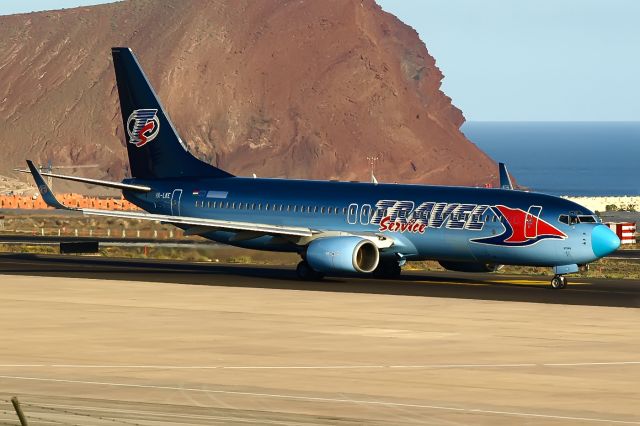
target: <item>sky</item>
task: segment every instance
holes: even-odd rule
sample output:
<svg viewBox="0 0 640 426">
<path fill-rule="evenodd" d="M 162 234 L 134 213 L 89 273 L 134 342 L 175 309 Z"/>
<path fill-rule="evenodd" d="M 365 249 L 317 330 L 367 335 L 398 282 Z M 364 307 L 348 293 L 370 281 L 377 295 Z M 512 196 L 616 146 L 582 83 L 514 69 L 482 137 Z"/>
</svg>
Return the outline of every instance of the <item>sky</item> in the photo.
<svg viewBox="0 0 640 426">
<path fill-rule="evenodd" d="M 100 4 L 114 2 L 113 0 L 0 0 L 0 15 L 4 15 L 37 11 L 58 9 Z"/>
<path fill-rule="evenodd" d="M 377 0 L 383 9 L 394 14 L 417 31 L 444 74 L 443 90 L 463 112 L 468 121 L 640 121 L 640 20 L 640 0 Z M 0 0 L 0 15 L 38 10 L 65 8 L 109 2 L 96 0 Z"/>
<path fill-rule="evenodd" d="M 417 31 L 444 74 L 443 90 L 471 121 L 640 121 L 640 0 L 377 0 L 383 9 L 394 14 Z"/>
</svg>

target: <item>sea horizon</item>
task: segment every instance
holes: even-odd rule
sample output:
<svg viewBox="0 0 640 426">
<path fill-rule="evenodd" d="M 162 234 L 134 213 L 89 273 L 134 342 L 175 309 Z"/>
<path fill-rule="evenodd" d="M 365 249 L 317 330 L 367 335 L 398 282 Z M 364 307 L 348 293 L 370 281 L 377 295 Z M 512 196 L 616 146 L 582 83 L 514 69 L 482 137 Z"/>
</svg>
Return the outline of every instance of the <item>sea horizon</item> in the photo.
<svg viewBox="0 0 640 426">
<path fill-rule="evenodd" d="M 640 121 L 467 121 L 461 128 L 466 137 L 497 162 L 504 162 L 517 182 L 533 191 L 557 195 L 584 196 L 640 196 L 640 174 L 637 169 L 640 158 Z"/>
</svg>

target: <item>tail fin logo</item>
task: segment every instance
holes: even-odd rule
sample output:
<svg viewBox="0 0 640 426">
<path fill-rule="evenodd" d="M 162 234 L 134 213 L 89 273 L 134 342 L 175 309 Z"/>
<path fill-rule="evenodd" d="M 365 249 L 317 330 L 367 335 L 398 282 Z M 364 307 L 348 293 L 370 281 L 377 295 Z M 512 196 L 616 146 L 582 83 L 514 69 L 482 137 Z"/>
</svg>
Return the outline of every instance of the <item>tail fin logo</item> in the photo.
<svg viewBox="0 0 640 426">
<path fill-rule="evenodd" d="M 157 115 L 157 109 L 139 109 L 132 112 L 127 121 L 127 130 L 129 137 L 129 143 L 133 144 L 137 147 L 141 147 L 156 138 L 159 132 L 160 124 Z"/>
</svg>

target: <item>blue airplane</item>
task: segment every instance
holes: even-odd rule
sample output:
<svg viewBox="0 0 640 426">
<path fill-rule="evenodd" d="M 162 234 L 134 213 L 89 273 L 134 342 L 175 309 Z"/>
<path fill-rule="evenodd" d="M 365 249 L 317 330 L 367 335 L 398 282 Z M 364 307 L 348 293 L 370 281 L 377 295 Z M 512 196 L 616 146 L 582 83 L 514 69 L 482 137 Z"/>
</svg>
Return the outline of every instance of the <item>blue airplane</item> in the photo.
<svg viewBox="0 0 640 426">
<path fill-rule="evenodd" d="M 45 202 L 54 208 L 79 211 L 84 214 L 167 222 L 183 230 L 188 235 L 198 235 L 217 242 L 253 249 L 298 253 L 302 259 L 296 270 L 300 279 L 321 279 L 324 275 L 357 274 L 394 278 L 398 276 L 406 261 L 435 260 L 448 270 L 464 272 L 496 271 L 502 265 L 524 265 L 552 267 L 555 275 L 551 281 L 551 288 L 561 289 L 566 286 L 565 274 L 576 273 L 590 263 L 616 250 L 621 241 L 593 212 L 573 202 L 549 195 L 514 190 L 505 167 L 500 165 L 501 189 L 481 188 L 237 177 L 194 157 L 182 141 L 130 48 L 113 48 L 112 53 L 132 178 L 114 182 L 48 173 L 40 173 L 31 161 L 26 161 Z M 72 208 L 59 203 L 41 175 L 121 189 L 125 198 L 146 212 L 133 212 Z"/>
</svg>

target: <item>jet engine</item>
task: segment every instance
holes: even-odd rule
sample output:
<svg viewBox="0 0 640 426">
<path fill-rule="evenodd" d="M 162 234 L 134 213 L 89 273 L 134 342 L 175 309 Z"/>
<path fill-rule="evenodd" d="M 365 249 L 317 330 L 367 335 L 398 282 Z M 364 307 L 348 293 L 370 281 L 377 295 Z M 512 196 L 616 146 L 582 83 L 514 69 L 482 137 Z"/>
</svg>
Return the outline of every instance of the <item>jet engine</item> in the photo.
<svg viewBox="0 0 640 426">
<path fill-rule="evenodd" d="M 306 260 L 311 267 L 316 271 L 323 273 L 347 272 L 369 273 L 375 270 L 379 261 L 379 251 L 376 245 L 370 240 L 355 236 L 341 236 L 337 237 L 331 237 L 321 238 L 314 240 L 308 245 L 306 253 Z"/>
<path fill-rule="evenodd" d="M 471 262 L 461 262 L 439 261 L 439 264 L 444 268 L 451 271 L 462 272 L 495 272 L 501 269 L 503 265 L 499 265 L 487 263 Z"/>
</svg>

